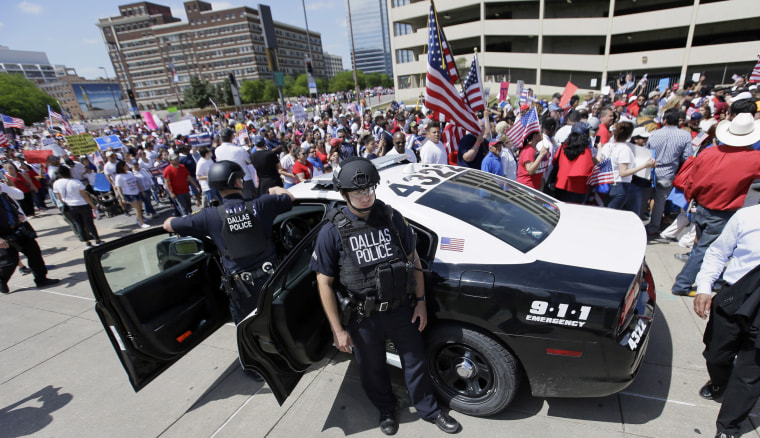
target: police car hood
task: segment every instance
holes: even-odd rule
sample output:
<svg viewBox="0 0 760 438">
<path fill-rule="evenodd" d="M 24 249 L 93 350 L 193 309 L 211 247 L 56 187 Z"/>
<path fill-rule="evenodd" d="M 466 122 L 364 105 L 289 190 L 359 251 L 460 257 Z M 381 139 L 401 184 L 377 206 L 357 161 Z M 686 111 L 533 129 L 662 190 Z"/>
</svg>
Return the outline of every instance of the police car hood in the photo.
<svg viewBox="0 0 760 438">
<path fill-rule="evenodd" d="M 630 212 L 604 208 L 560 203 L 560 220 L 550 235 L 539 245 L 528 253 L 532 257 L 549 262 L 614 272 L 636 274 L 644 261 L 647 241 L 644 226 L 636 215 Z M 627 251 L 620 250 L 627 247 Z"/>
</svg>

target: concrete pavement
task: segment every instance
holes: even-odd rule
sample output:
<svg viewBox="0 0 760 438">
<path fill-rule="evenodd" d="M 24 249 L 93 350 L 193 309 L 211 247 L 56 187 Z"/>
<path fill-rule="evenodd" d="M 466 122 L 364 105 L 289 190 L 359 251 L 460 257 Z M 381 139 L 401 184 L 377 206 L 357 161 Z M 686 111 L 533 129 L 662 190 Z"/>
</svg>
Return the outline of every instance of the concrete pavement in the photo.
<svg viewBox="0 0 760 438">
<path fill-rule="evenodd" d="M 82 260 L 83 243 L 78 242 L 60 215 L 51 210 L 30 220 L 40 235 L 38 240 L 47 264 L 55 266 L 48 275 L 64 280 L 51 289 L 35 290 L 32 276 L 15 273 L 9 284 L 12 294 L 0 296 L 0 437 L 32 436 L 63 437 L 205 437 L 382 436 L 377 427 L 377 414 L 362 392 L 355 365 L 346 354 L 335 353 L 308 372 L 283 406 L 278 406 L 267 386 L 245 377 L 238 365 L 234 326 L 229 323 L 139 393 L 134 393 L 93 308 L 94 302 Z M 706 324 L 691 311 L 692 299 L 670 295 L 670 287 L 682 264 L 672 254 L 687 251 L 673 243 L 650 242 L 646 256 L 656 282 L 658 310 L 644 364 L 635 382 L 621 393 L 603 398 L 579 399 L 534 399 L 524 386 L 512 404 L 503 412 L 491 418 L 476 418 L 453 413 L 464 426 L 460 436 L 506 436 L 513 435 L 591 437 L 713 437 L 719 404 L 701 399 L 697 392 L 707 379 L 700 340 Z M 401 402 L 399 436 L 442 436 L 435 426 L 419 421 L 410 406 L 400 373 L 394 371 L 395 390 Z M 119 216 L 95 222 L 103 239 L 110 240 L 139 231 L 132 217 Z M 760 412 L 757 406 L 745 428 L 747 437 L 759 437 Z M 158 226 L 169 213 L 163 206 L 161 218 L 148 222 Z"/>
</svg>

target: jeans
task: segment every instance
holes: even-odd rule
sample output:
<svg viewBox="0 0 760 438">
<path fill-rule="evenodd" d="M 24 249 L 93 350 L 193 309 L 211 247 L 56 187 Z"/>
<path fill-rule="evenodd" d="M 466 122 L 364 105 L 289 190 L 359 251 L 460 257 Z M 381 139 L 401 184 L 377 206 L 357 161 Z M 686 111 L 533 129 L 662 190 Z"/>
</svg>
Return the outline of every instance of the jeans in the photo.
<svg viewBox="0 0 760 438">
<path fill-rule="evenodd" d="M 632 183 L 618 182 L 617 183 L 610 185 L 609 198 L 609 202 L 606 206 L 610 208 L 621 210 L 627 205 L 631 184 Z"/>
<path fill-rule="evenodd" d="M 672 189 L 672 181 L 662 180 L 658 180 L 654 192 L 654 204 L 652 208 L 650 222 L 647 226 L 646 229 L 648 233 L 654 233 L 659 232 L 661 222 L 665 207 L 666 200 Z"/>
<path fill-rule="evenodd" d="M 628 196 L 624 208 L 626 210 L 631 211 L 638 216 L 640 216 L 641 207 L 642 201 L 642 195 L 643 191 L 641 187 L 631 183 L 629 190 Z"/>
<path fill-rule="evenodd" d="M 175 203 L 175 207 L 180 215 L 180 216 L 184 216 L 192 214 L 191 198 L 189 193 L 180 194 L 176 194 L 174 199 Z"/>
<path fill-rule="evenodd" d="M 692 215 L 692 220 L 696 228 L 697 243 L 694 246 L 690 255 L 681 271 L 677 276 L 674 284 L 672 288 L 672 292 L 676 293 L 678 292 L 685 293 L 690 291 L 698 273 L 701 267 L 704 255 L 707 249 L 717 238 L 723 230 L 727 222 L 736 211 L 727 211 L 711 210 L 698 205 L 696 212 Z"/>
<path fill-rule="evenodd" d="M 149 190 L 144 190 L 146 191 L 141 191 L 140 196 L 141 196 L 144 207 L 144 211 L 145 211 L 149 214 L 153 215 L 157 215 L 156 211 L 152 205 L 151 200 L 151 195 Z"/>
</svg>

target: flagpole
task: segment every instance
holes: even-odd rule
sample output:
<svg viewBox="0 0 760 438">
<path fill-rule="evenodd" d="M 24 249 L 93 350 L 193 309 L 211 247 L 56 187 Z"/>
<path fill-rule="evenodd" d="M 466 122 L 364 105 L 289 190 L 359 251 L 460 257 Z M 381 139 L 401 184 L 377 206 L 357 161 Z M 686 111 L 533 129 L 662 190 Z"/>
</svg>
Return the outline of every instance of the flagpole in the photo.
<svg viewBox="0 0 760 438">
<path fill-rule="evenodd" d="M 448 46 L 448 42 L 445 38 L 445 34 L 443 38 L 441 36 L 442 30 L 442 26 L 438 18 L 437 9 L 435 8 L 433 0 L 431 0 L 431 5 L 433 9 L 435 16 L 437 25 L 438 39 L 441 42 L 446 41 Z M 463 83 L 460 74 L 459 76 L 458 68 L 456 64 L 451 46 L 449 48 L 453 62 L 454 68 L 457 74 L 457 80 L 461 83 Z M 446 59 L 443 53 L 443 49 L 441 46 L 442 58 L 442 69 L 447 70 Z M 428 26 L 429 28 L 429 21 Z"/>
<path fill-rule="evenodd" d="M 478 81 L 480 84 L 484 106 L 483 117 L 484 115 L 484 137 L 491 134 L 490 125 L 490 110 L 488 104 L 487 98 L 485 95 L 485 89 L 484 84 L 480 75 L 480 66 L 478 60 L 478 47 L 473 47 L 474 55 L 474 61 L 476 65 L 476 73 L 478 76 Z M 467 93 L 465 89 L 465 97 L 467 97 Z"/>
</svg>

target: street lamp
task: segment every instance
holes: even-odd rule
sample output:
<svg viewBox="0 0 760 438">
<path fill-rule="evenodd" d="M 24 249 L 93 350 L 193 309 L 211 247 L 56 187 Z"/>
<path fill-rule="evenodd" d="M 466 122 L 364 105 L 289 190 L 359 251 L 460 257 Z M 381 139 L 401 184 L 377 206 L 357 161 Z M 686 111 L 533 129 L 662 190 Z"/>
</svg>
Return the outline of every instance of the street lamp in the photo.
<svg viewBox="0 0 760 438">
<path fill-rule="evenodd" d="M 117 113 L 119 117 L 120 120 L 122 117 L 119 106 L 115 97 L 114 90 L 110 87 L 112 86 L 108 85 L 108 88 L 111 92 L 115 107 L 116 107 Z M 98 68 L 104 71 L 107 80 L 109 79 L 108 77 L 108 73 L 106 69 L 106 68 L 102 66 Z"/>
</svg>

